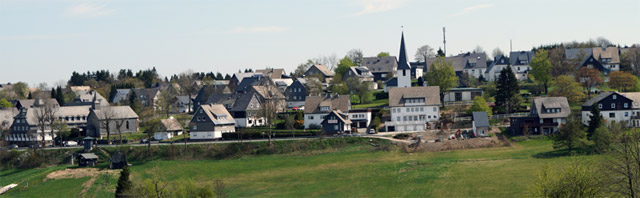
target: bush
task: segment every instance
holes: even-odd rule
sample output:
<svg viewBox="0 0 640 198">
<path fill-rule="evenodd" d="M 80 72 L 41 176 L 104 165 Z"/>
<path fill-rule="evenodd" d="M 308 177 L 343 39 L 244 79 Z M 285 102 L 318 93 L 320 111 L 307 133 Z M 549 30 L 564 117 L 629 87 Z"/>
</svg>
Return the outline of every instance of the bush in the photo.
<svg viewBox="0 0 640 198">
<path fill-rule="evenodd" d="M 321 126 L 317 124 L 310 124 L 309 127 L 311 129 L 321 129 Z"/>
<path fill-rule="evenodd" d="M 376 100 L 387 99 L 389 98 L 388 93 L 382 92 L 375 92 L 374 95 Z"/>
<path fill-rule="evenodd" d="M 409 138 L 410 136 L 411 135 L 407 134 L 401 133 L 403 134 L 398 134 L 393 136 L 394 139 L 405 139 L 405 140 Z"/>
</svg>

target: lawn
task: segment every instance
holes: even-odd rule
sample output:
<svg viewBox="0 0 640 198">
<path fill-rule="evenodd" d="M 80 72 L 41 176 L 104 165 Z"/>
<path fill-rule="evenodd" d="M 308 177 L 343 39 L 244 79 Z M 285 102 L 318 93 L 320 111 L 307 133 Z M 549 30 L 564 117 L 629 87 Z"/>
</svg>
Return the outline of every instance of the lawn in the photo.
<svg viewBox="0 0 640 198">
<path fill-rule="evenodd" d="M 160 177 L 170 181 L 192 179 L 201 182 L 212 182 L 216 179 L 223 179 L 229 197 L 521 197 L 526 195 L 528 187 L 535 179 L 537 171 L 545 164 L 558 165 L 569 163 L 573 157 L 559 156 L 553 150 L 550 141 L 542 139 L 515 143 L 510 147 L 506 147 L 439 152 L 429 152 L 408 154 L 397 150 L 372 152 L 370 146 L 352 146 L 339 150 L 245 157 L 233 159 L 219 160 L 177 161 L 158 160 L 132 166 L 134 183 L 150 177 L 151 168 L 158 167 Z M 29 189 L 7 193 L 7 197 L 35 196 L 58 197 L 69 197 L 70 194 L 46 194 L 51 188 L 66 185 L 79 185 L 87 178 L 80 178 L 75 181 L 71 179 L 62 181 L 58 184 L 44 182 Z M 12 170 L 0 172 L 2 185 L 26 177 L 37 178 L 60 167 L 35 170 L 20 171 Z M 74 186 L 68 189 L 79 193 L 78 187 Z M 590 159 L 595 156 L 585 156 Z"/>
<path fill-rule="evenodd" d="M 380 100 L 375 100 L 371 102 L 368 104 L 361 104 L 353 105 L 353 109 L 363 109 L 377 107 L 388 105 L 389 101 L 388 99 L 378 99 Z"/>
</svg>

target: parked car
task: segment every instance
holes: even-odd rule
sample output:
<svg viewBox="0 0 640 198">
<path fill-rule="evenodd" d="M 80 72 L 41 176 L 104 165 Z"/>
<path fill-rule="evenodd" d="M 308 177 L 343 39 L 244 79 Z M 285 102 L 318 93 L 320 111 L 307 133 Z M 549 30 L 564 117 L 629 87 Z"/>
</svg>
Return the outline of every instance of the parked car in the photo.
<svg viewBox="0 0 640 198">
<path fill-rule="evenodd" d="M 149 140 L 147 139 L 142 139 L 140 142 L 140 144 L 144 144 L 149 143 Z"/>
<path fill-rule="evenodd" d="M 10 145 L 8 147 L 9 150 L 15 149 L 18 149 L 20 147 L 18 145 L 14 144 Z"/>
<path fill-rule="evenodd" d="M 64 146 L 69 147 L 73 146 L 77 146 L 79 144 L 75 141 L 66 141 L 64 145 Z"/>
<path fill-rule="evenodd" d="M 304 110 L 304 106 L 296 106 L 298 107 L 293 107 L 292 110 L 297 110 L 295 111 L 300 110 Z"/>
<path fill-rule="evenodd" d="M 375 134 L 375 129 L 368 129 L 370 130 L 366 133 L 371 134 Z"/>
</svg>

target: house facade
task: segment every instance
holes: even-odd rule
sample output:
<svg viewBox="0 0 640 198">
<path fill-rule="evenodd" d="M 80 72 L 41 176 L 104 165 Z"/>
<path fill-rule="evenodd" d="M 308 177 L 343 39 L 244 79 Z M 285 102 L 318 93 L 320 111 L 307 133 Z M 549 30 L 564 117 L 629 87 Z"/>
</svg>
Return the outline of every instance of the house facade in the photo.
<svg viewBox="0 0 640 198">
<path fill-rule="evenodd" d="M 349 119 L 349 115 L 338 110 L 334 110 L 327 114 L 321 123 L 322 132 L 326 135 L 337 134 L 348 134 L 352 132 L 351 123 L 352 123 Z"/>
<path fill-rule="evenodd" d="M 334 73 L 325 66 L 324 65 L 314 64 L 304 73 L 305 77 L 312 77 L 310 76 L 316 77 L 324 84 L 329 83 L 332 79 L 334 77 Z"/>
<path fill-rule="evenodd" d="M 557 132 L 562 125 L 566 123 L 566 119 L 572 113 L 566 97 L 538 97 L 533 99 L 531 105 L 531 109 L 528 116 L 522 117 L 511 117 L 510 128 L 512 135 L 522 135 L 526 132 L 533 135 L 542 134 L 551 134 Z"/>
<path fill-rule="evenodd" d="M 428 128 L 434 127 L 439 117 L 440 98 L 439 95 L 439 87 L 435 86 L 422 87 L 392 88 L 389 92 L 389 105 L 391 109 L 391 121 L 385 122 L 386 130 L 389 131 L 422 131 Z"/>
<path fill-rule="evenodd" d="M 370 109 L 353 109 L 349 111 L 349 118 L 347 119 L 351 120 L 352 124 L 351 125 L 353 128 L 360 129 L 368 128 L 371 122 L 372 118 L 372 114 Z"/>
<path fill-rule="evenodd" d="M 482 96 L 483 92 L 484 91 L 480 88 L 451 88 L 444 96 L 444 102 L 457 102 L 468 101 L 472 101 L 474 97 L 478 96 Z"/>
<path fill-rule="evenodd" d="M 196 111 L 190 123 L 190 140 L 207 140 L 218 139 L 222 138 L 222 133 L 226 133 L 235 132 L 235 123 L 234 119 L 224 106 L 220 104 L 205 104 L 199 106 Z"/>
<path fill-rule="evenodd" d="M 508 58 L 503 55 L 499 55 L 494 58 L 494 60 L 487 68 L 484 75 L 485 79 L 490 82 L 493 81 L 497 81 L 500 75 L 500 72 L 504 69 L 510 65 Z"/>
<path fill-rule="evenodd" d="M 233 94 L 229 94 L 211 95 L 206 104 L 218 104 L 223 105 L 226 109 L 231 115 L 236 124 L 235 127 L 248 127 L 263 126 L 265 125 L 264 118 L 259 116 L 258 113 L 260 109 L 261 103 L 256 93 L 237 93 Z"/>
<path fill-rule="evenodd" d="M 18 111 L 11 124 L 9 135 L 4 139 L 12 144 L 16 144 L 20 146 L 24 146 L 34 144 L 41 144 L 43 135 L 45 140 L 44 144 L 50 144 L 56 136 L 55 129 L 50 128 L 48 121 L 43 132 L 42 127 L 39 127 L 38 114 L 42 114 L 44 106 L 38 106 L 40 107 L 23 108 Z M 84 131 L 87 125 L 89 112 L 91 107 L 89 106 L 66 106 L 60 107 L 54 106 L 52 110 L 54 114 L 53 117 L 55 120 L 64 121 L 69 129 L 80 129 L 80 131 Z M 54 134 L 50 133 L 54 130 Z"/>
<path fill-rule="evenodd" d="M 351 109 L 351 103 L 349 95 L 336 95 L 332 96 L 307 96 L 305 101 L 304 120 L 305 129 L 316 128 L 322 128 L 322 122 L 329 113 L 334 110 L 338 110 L 341 112 L 349 112 Z"/>
<path fill-rule="evenodd" d="M 154 139 L 157 140 L 165 140 L 170 139 L 177 136 L 182 135 L 183 131 L 183 127 L 182 126 L 178 121 L 178 120 L 172 117 L 170 118 L 161 120 L 161 124 L 160 128 L 158 132 L 154 132 Z"/>
<path fill-rule="evenodd" d="M 306 88 L 300 79 L 296 79 L 290 86 L 286 88 L 284 93 L 287 106 L 287 108 L 299 107 L 305 105 L 306 93 Z"/>
<path fill-rule="evenodd" d="M 534 52 L 530 51 L 518 51 L 514 52 L 510 52 L 510 60 L 512 69 L 515 74 L 517 79 L 520 80 L 526 80 L 528 79 L 528 75 L 531 69 L 530 64 L 535 54 Z"/>
<path fill-rule="evenodd" d="M 481 111 L 479 112 L 472 112 L 472 117 L 473 119 L 472 124 L 472 128 L 474 132 L 477 137 L 488 137 L 490 126 L 488 119 L 488 115 L 486 111 Z"/>
<path fill-rule="evenodd" d="M 86 132 L 87 136 L 93 137 L 100 138 L 106 137 L 108 131 L 111 135 L 115 135 L 119 133 L 134 133 L 138 131 L 138 115 L 128 106 L 110 106 L 108 107 L 102 107 L 95 109 L 90 109 L 87 121 Z"/>
<path fill-rule="evenodd" d="M 364 57 L 362 61 L 361 65 L 368 68 L 370 72 L 374 75 L 374 81 L 376 82 L 381 81 L 385 81 L 391 78 L 395 77 L 398 64 L 398 59 L 394 56 L 390 56 L 386 57 Z"/>
</svg>

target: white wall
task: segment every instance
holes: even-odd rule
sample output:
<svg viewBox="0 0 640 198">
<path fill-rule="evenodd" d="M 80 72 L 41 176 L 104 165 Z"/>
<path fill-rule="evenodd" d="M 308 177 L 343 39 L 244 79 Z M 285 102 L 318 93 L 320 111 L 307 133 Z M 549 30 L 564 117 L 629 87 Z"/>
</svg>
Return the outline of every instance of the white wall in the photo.
<svg viewBox="0 0 640 198">
<path fill-rule="evenodd" d="M 213 139 L 222 138 L 222 132 L 218 131 L 208 131 L 206 132 L 191 132 L 190 135 L 190 139 L 194 140 Z"/>
<path fill-rule="evenodd" d="M 313 124 L 320 126 L 321 126 L 321 122 L 323 121 L 323 117 L 327 115 L 329 113 L 323 113 L 319 114 L 305 114 L 304 117 L 304 124 L 306 129 L 307 129 L 311 128 L 309 126 Z"/>
<path fill-rule="evenodd" d="M 632 116 L 639 111 L 636 110 L 622 110 L 618 111 L 601 111 L 600 113 L 603 118 L 603 119 L 607 121 L 607 124 L 612 121 L 621 122 L 627 122 L 628 127 L 629 126 L 631 125 L 631 116 Z M 587 125 L 590 120 L 590 115 L 591 115 L 590 111 L 582 111 L 582 120 L 583 124 Z M 614 118 L 610 117 L 610 113 L 614 113 Z"/>
</svg>

